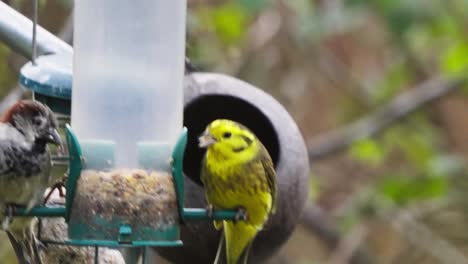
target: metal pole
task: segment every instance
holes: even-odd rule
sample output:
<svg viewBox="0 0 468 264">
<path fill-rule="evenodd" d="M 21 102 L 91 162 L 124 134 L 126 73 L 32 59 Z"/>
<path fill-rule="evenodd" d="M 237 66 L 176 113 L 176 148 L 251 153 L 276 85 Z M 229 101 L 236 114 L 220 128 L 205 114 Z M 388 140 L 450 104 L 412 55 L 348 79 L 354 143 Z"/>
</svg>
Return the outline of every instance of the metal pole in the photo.
<svg viewBox="0 0 468 264">
<path fill-rule="evenodd" d="M 33 54 L 31 45 L 32 41 L 32 34 L 31 34 L 33 25 L 32 21 L 4 3 L 0 1 L 0 41 L 3 42 L 13 50 L 31 60 Z M 71 55 L 73 51 L 72 47 L 57 37 L 38 25 L 37 30 L 37 56 L 54 53 L 68 53 Z"/>
<path fill-rule="evenodd" d="M 33 0 L 33 21 L 32 40 L 32 56 L 31 60 L 34 66 L 35 64 L 36 66 L 37 50 L 37 33 L 38 13 L 38 0 Z"/>
<path fill-rule="evenodd" d="M 95 253 L 94 264 L 99 264 L 99 247 L 97 246 L 95 246 Z"/>
</svg>

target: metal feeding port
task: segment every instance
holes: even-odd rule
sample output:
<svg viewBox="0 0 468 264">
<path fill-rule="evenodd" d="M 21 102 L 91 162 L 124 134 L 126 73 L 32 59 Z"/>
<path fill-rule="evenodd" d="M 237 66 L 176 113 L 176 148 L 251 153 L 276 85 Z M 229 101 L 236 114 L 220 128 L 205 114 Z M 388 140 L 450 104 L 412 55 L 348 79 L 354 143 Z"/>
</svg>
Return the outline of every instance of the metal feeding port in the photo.
<svg viewBox="0 0 468 264">
<path fill-rule="evenodd" d="M 178 207 L 177 196 L 177 186 L 184 180 L 180 165 L 171 169 L 172 173 L 158 172 L 154 169 L 147 167 L 143 169 L 111 169 L 112 162 L 105 162 L 112 157 L 112 146 L 104 143 L 99 145 L 95 143 L 88 148 L 93 154 L 83 152 L 79 142 L 69 126 L 67 126 L 67 141 L 69 145 L 70 167 L 69 177 L 67 181 L 67 218 L 69 227 L 68 231 L 70 239 L 67 243 L 79 245 L 118 246 L 134 247 L 147 246 L 177 246 L 182 244 L 179 238 L 179 214 L 184 209 Z M 184 129 L 172 154 L 172 160 L 169 164 L 177 165 L 183 162 L 183 155 L 187 141 L 187 130 Z M 93 161 L 90 160 L 95 153 L 100 153 L 100 162 L 95 156 Z M 157 158 L 157 149 L 154 147 L 152 156 Z M 144 153 L 147 159 L 151 151 L 147 149 Z"/>
</svg>

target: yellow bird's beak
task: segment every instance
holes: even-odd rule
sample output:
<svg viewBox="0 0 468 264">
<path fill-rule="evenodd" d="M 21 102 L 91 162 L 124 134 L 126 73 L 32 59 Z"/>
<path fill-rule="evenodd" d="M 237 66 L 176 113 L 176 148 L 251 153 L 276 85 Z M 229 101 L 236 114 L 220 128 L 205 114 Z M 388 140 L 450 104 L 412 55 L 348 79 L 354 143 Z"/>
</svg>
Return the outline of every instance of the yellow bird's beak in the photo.
<svg viewBox="0 0 468 264">
<path fill-rule="evenodd" d="M 213 144 L 217 142 L 215 138 L 207 131 L 206 131 L 198 138 L 199 142 L 199 146 L 200 148 L 204 148 L 208 147 Z"/>
</svg>

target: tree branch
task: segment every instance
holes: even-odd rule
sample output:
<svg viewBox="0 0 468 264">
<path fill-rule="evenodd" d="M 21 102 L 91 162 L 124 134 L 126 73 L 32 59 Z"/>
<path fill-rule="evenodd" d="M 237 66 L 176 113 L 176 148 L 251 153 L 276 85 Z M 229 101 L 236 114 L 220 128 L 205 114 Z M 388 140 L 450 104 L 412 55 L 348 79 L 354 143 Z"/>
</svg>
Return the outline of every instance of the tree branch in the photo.
<svg viewBox="0 0 468 264">
<path fill-rule="evenodd" d="M 393 228 L 401 233 L 407 240 L 410 244 L 430 255 L 431 255 L 440 261 L 440 263 L 468 263 L 468 260 L 464 254 L 447 240 L 437 234 L 432 232 L 430 228 L 414 219 L 410 213 L 404 210 L 403 210 L 390 220 L 389 220 Z"/>
<path fill-rule="evenodd" d="M 320 135 L 313 139 L 308 144 L 309 160 L 315 160 L 340 151 L 345 149 L 350 146 L 353 142 L 373 136 L 426 104 L 431 102 L 445 95 L 464 84 L 468 78 L 464 78 L 452 80 L 446 80 L 436 78 L 424 82 L 398 96 L 387 104 L 383 106 L 375 112 L 358 120 L 355 122 L 342 128 Z"/>
<path fill-rule="evenodd" d="M 321 208 L 309 202 L 306 206 L 302 215 L 302 225 L 311 232 L 315 234 L 321 238 L 325 242 L 329 248 L 334 248 L 338 243 L 340 239 L 340 235 L 331 224 L 331 220 Z"/>
<path fill-rule="evenodd" d="M 364 242 L 370 231 L 366 223 L 365 222 L 359 224 L 353 228 L 350 232 L 341 239 L 331 257 L 326 263 L 334 264 L 357 263 L 361 264 L 366 263 L 371 263 L 368 258 L 365 260 L 361 258 L 359 260 L 355 257 L 360 247 L 361 247 Z"/>
</svg>

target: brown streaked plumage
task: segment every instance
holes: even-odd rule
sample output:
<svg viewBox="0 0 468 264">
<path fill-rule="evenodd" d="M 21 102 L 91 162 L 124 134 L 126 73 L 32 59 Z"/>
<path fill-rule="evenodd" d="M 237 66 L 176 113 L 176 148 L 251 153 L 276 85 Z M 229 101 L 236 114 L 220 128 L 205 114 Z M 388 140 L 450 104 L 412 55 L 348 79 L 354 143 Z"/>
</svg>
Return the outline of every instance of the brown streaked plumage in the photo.
<svg viewBox="0 0 468 264">
<path fill-rule="evenodd" d="M 3 214 L 9 205 L 25 206 L 27 210 L 40 203 L 46 189 L 52 182 L 49 172 L 51 167 L 47 143 L 62 144 L 57 131 L 57 122 L 51 110 L 38 102 L 25 100 L 15 103 L 0 119 L 0 216 L 1 228 L 7 232 L 17 255 L 20 264 L 27 263 L 32 264 L 41 263 L 40 258 L 37 252 L 38 245 L 32 229 L 32 218 L 17 218 L 13 219 Z"/>
</svg>

